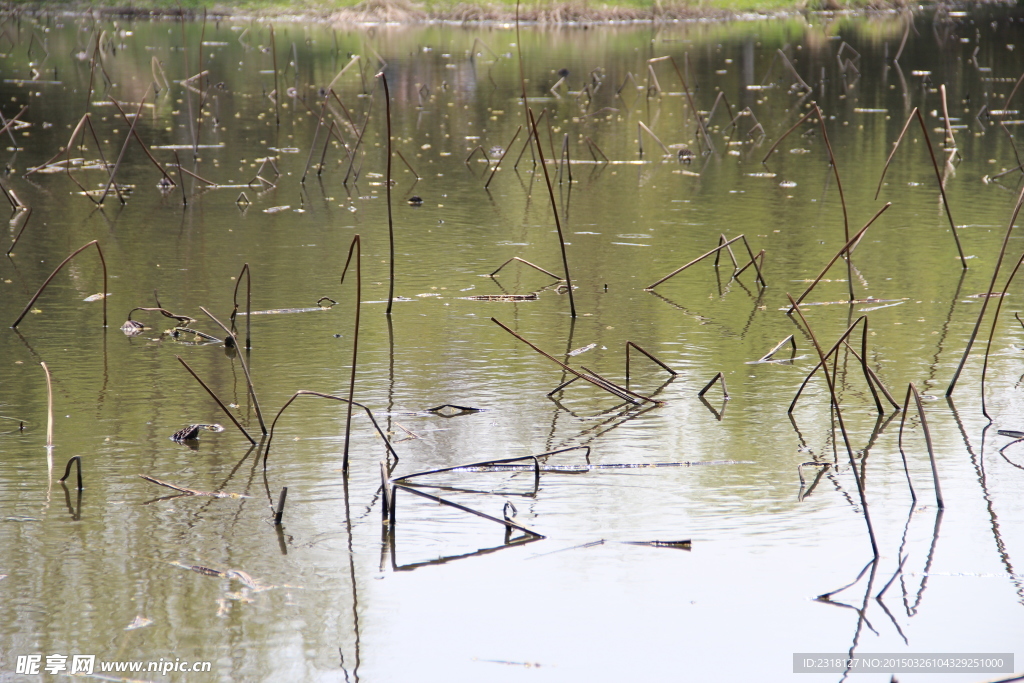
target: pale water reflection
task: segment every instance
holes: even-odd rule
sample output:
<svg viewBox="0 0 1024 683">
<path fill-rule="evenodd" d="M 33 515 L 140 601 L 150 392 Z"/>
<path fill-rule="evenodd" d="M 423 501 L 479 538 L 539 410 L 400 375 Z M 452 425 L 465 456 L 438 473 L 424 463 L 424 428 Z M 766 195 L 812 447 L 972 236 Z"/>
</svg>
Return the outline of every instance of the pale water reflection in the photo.
<svg viewBox="0 0 1024 683">
<path fill-rule="evenodd" d="M 14 673 L 17 655 L 95 654 L 98 661 L 211 661 L 210 674 L 171 674 L 167 680 L 842 680 L 843 674 L 793 674 L 793 653 L 1016 653 L 1024 633 L 1022 446 L 997 430 L 1021 430 L 1024 331 L 1011 284 L 994 340 L 980 409 L 986 323 L 951 401 L 944 396 L 989 288 L 997 254 L 1021 187 L 1016 135 L 1023 61 L 1017 9 L 660 26 L 333 28 L 309 23 L 5 15 L 0 33 L 5 166 L 2 182 L 18 209 L 5 230 L 0 318 L 11 322 L 67 254 L 93 239 L 101 245 L 109 273 L 108 328 L 101 328 L 101 265 L 91 249 L 62 269 L 17 328 L 0 334 L 0 669 L 4 680 L 32 680 Z M 397 490 L 393 524 L 382 525 L 381 461 L 388 451 L 364 412 L 353 411 L 351 469 L 343 473 L 345 405 L 303 395 L 279 419 L 265 470 L 263 458 L 175 358 L 181 356 L 257 440 L 262 430 L 238 351 L 192 333 L 158 311 L 134 311 L 146 328 L 133 336 L 117 329 L 135 307 L 163 308 L 222 340 L 225 335 L 199 308 L 229 318 L 237 276 L 250 264 L 253 315 L 235 320 L 243 338 L 249 321 L 253 348 L 244 356 L 268 428 L 280 408 L 299 389 L 348 396 L 355 313 L 355 282 L 339 280 L 353 236 L 361 235 L 362 300 L 355 400 L 369 408 L 399 457 L 390 476 L 560 450 L 529 468 L 441 473 L 403 484 L 493 519 Z M 789 134 L 764 165 L 767 151 L 818 103 L 839 170 L 851 236 L 888 201 L 893 206 L 863 235 L 848 269 L 841 259 L 806 298 L 803 313 L 825 347 L 863 314 L 868 366 L 901 404 L 910 381 L 921 391 L 945 507 L 938 508 L 918 411 L 911 410 L 903 440 L 916 497 L 913 505 L 898 442 L 900 417 L 885 401 L 881 418 L 857 358 L 860 328 L 833 370 L 851 449 L 864 468 L 864 489 L 880 554 L 875 564 L 857 486 L 820 373 L 809 382 L 790 417 L 787 408 L 819 356 L 799 319 L 785 314 L 845 242 L 842 204 L 820 127 L 812 118 Z M 383 68 L 391 88 L 396 297 L 389 319 L 385 105 L 375 74 Z M 875 199 L 882 167 L 913 107 L 920 107 L 969 269 L 963 270 L 920 126 L 909 128 Z M 552 183 L 526 147 L 518 52 Z M 578 317 L 571 318 L 552 206 L 560 212 Z M 53 375 L 53 473 L 47 473 L 47 392 L 40 361 Z M 69 457 L 82 456 L 85 490 L 57 482 Z M 647 292 L 652 283 L 722 243 L 746 237 Z M 995 291 L 1000 291 L 1022 247 L 1015 231 Z M 169 438 L 185 426 L 220 423 L 184 445 Z M 998 673 L 943 674 L 943 680 L 982 682 Z M 763 288 L 753 267 L 733 276 L 763 249 Z M 558 361 L 552 362 L 495 324 L 492 317 Z M 273 523 L 281 488 L 289 487 L 280 527 Z M 89 112 L 70 153 L 54 158 Z M 560 362 L 590 377 L 552 392 L 572 376 Z M 934 674 L 897 673 L 899 681 L 934 681 Z M 503 525 L 512 504 L 516 522 L 537 537 Z M 889 673 L 858 674 L 865 681 L 890 681 Z"/>
</svg>

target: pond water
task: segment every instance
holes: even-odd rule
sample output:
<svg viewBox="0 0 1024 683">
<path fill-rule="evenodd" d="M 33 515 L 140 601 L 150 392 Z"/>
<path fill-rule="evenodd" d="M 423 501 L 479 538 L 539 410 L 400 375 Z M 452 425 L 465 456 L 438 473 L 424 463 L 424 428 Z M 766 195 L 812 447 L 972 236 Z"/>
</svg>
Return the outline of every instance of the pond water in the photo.
<svg viewBox="0 0 1024 683">
<path fill-rule="evenodd" d="M 211 662 L 205 673 L 106 673 L 104 680 L 297 681 L 844 680 L 844 672 L 794 674 L 794 653 L 1013 653 L 1024 667 L 1024 447 L 997 430 L 1023 430 L 1021 287 L 1010 285 L 992 344 L 982 402 L 982 361 L 995 299 L 950 401 L 945 396 L 980 313 L 1021 186 L 1019 141 L 1024 93 L 1011 93 L 1024 67 L 1020 10 L 982 9 L 969 13 L 822 15 L 767 21 L 547 29 L 503 25 L 343 28 L 305 22 L 143 20 L 6 13 L 0 26 L 0 110 L 10 125 L 0 142 L 13 212 L 0 261 L 0 679 L 17 681 L 18 656 L 70 655 L 94 655 L 99 662 Z M 361 408 L 353 410 L 348 474 L 344 472 L 346 404 L 303 395 L 277 420 L 272 447 L 254 447 L 181 364 L 185 360 L 258 442 L 261 421 L 244 379 L 249 371 L 267 428 L 297 390 L 349 396 L 357 308 L 354 266 L 340 283 L 353 236 L 360 235 L 361 298 L 354 393 L 392 443 L 397 463 Z M 830 360 L 848 453 L 823 373 L 814 375 L 790 416 L 787 408 L 819 358 L 805 325 L 786 308 L 887 201 L 892 204 L 804 300 L 801 311 L 826 352 L 860 315 L 869 324 Z M 160 307 L 195 320 L 187 327 L 222 340 L 226 335 L 200 308 L 227 323 L 242 265 L 249 264 L 253 315 L 234 318 L 247 353 L 184 332 L 153 310 L 130 314 L 148 328 L 131 337 L 118 328 L 135 307 Z M 867 365 L 901 405 L 911 381 L 920 392 L 945 509 L 939 510 L 921 415 L 910 403 L 903 439 L 914 503 L 899 448 L 901 417 L 884 399 L 881 419 L 856 355 L 866 348 Z M 395 478 L 441 467 L 562 450 L 517 470 L 447 472 L 399 482 L 392 519 L 384 525 L 381 461 Z M 743 234 L 768 286 L 720 252 L 647 291 L 651 284 L 721 243 Z M 886 159 L 914 107 L 921 111 L 965 259 L 961 262 L 920 124 L 914 118 L 874 198 Z M 105 326 L 100 262 L 91 246 L 60 271 L 15 328 L 9 327 L 61 260 L 96 239 L 110 273 Z M 380 69 L 391 92 L 393 260 L 388 231 L 388 119 Z M 646 398 L 623 402 L 627 341 L 644 348 L 677 375 L 631 350 L 628 389 Z M 534 112 L 547 171 L 527 139 L 522 90 Z M 71 456 L 81 456 L 84 491 L 57 482 Z M 1015 229 L 994 291 L 1001 290 L 1023 246 Z M 169 437 L 189 424 L 223 424 L 182 445 Z M 43 362 L 53 379 L 53 449 L 47 449 L 47 385 Z M 850 451 L 859 471 L 879 557 L 874 556 Z M 949 682 L 993 680 L 992 670 L 943 675 Z M 500 522 L 510 502 L 530 535 Z M 182 495 L 138 475 L 197 491 L 232 496 Z M 841 190 L 812 103 L 821 108 Z M 289 488 L 281 526 L 273 522 L 281 488 Z M 897 673 L 899 681 L 934 681 L 935 673 Z M 740 266 L 751 260 L 741 240 L 730 246 Z M 565 287 L 559 227 L 574 290 Z M 755 362 L 792 334 L 771 362 Z M 58 155 L 88 112 L 69 154 Z M 560 362 L 598 382 L 574 381 Z M 492 320 L 554 357 L 539 354 Z M 857 680 L 890 681 L 883 671 Z"/>
</svg>

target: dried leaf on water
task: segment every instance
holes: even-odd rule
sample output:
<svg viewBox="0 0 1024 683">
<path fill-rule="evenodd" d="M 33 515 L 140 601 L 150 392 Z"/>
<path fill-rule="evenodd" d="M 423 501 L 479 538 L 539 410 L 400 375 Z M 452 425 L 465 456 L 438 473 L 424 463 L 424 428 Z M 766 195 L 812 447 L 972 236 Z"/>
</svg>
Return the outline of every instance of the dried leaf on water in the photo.
<svg viewBox="0 0 1024 683">
<path fill-rule="evenodd" d="M 154 621 L 139 614 L 129 625 L 124 628 L 125 631 L 130 631 L 145 627 L 154 623 Z"/>
<path fill-rule="evenodd" d="M 123 333 L 127 336 L 135 336 L 143 332 L 145 328 L 143 324 L 137 321 L 132 320 L 128 320 L 120 328 Z"/>
</svg>

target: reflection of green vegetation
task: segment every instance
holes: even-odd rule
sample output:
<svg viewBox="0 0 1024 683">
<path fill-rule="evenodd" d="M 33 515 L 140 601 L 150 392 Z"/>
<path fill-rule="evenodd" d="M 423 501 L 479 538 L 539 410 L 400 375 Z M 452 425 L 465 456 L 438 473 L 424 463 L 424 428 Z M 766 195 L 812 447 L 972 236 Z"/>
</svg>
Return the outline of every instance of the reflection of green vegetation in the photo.
<svg viewBox="0 0 1024 683">
<path fill-rule="evenodd" d="M 182 10 L 199 12 L 205 10 L 218 13 L 249 12 L 292 15 L 303 12 L 322 14 L 351 11 L 364 18 L 378 18 L 393 21 L 414 21 L 427 18 L 481 19 L 508 19 L 515 15 L 516 0 L 425 0 L 418 2 L 403 0 L 239 0 L 229 3 L 200 0 L 149 0 L 127 3 L 123 0 L 99 0 L 81 7 L 125 8 L 130 11 L 144 13 L 152 10 L 173 12 Z M 710 16 L 756 12 L 775 12 L 879 7 L 877 0 L 618 0 L 612 2 L 585 0 L 534 0 L 522 3 L 520 10 L 525 19 L 553 22 L 616 20 Z M 34 5 L 64 9 L 75 2 L 25 3 L 15 2 L 20 5 Z"/>
</svg>

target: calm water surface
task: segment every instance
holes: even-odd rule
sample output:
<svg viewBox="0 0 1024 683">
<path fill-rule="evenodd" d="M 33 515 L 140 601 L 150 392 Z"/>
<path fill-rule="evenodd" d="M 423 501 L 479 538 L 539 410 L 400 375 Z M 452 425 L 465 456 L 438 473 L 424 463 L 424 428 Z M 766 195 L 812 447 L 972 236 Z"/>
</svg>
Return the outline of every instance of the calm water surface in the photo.
<svg viewBox="0 0 1024 683">
<path fill-rule="evenodd" d="M 0 109 L 7 120 L 28 106 L 3 139 L 4 184 L 26 207 L 4 231 L 4 251 L 29 221 L 10 257 L 0 263 L 0 680 L 34 680 L 14 673 L 18 655 L 93 654 L 100 661 L 210 661 L 208 674 L 110 674 L 148 680 L 472 681 L 763 680 L 842 681 L 843 673 L 793 674 L 793 653 L 1014 653 L 1024 661 L 1024 449 L 996 430 L 1024 430 L 1019 287 L 1011 284 L 992 347 L 982 414 L 980 375 L 987 325 L 950 402 L 943 398 L 981 307 L 1021 182 L 1019 146 L 1021 94 L 1006 102 L 1024 66 L 1024 37 L 1016 10 L 973 14 L 881 15 L 659 27 L 523 29 L 505 26 L 344 29 L 290 22 L 271 26 L 250 20 L 191 22 L 5 16 L 0 34 Z M 185 359 L 254 435 L 261 431 L 237 353 L 166 332 L 175 323 L 151 311 L 132 314 L 150 328 L 131 338 L 117 329 L 133 308 L 157 306 L 196 318 L 193 330 L 224 337 L 199 307 L 227 320 L 238 271 L 250 264 L 253 310 L 248 363 L 267 425 L 296 390 L 347 395 L 354 342 L 355 282 L 338 283 L 352 238 L 361 236 L 363 287 L 355 398 L 370 409 L 400 456 L 392 475 L 587 445 L 591 465 L 675 464 L 667 467 L 556 471 L 588 463 L 582 448 L 546 458 L 547 472 L 460 472 L 419 479 L 418 490 L 499 518 L 507 501 L 541 538 L 508 537 L 502 525 L 400 490 L 394 525 L 383 525 L 380 464 L 387 451 L 364 413 L 354 414 L 349 475 L 342 472 L 346 410 L 337 402 L 301 397 L 278 422 L 267 464 L 174 357 Z M 816 117 L 796 127 L 763 166 L 762 158 L 815 101 L 821 108 L 842 181 L 851 235 L 891 201 L 857 246 L 849 271 L 841 260 L 806 299 L 807 322 L 827 347 L 860 315 L 868 315 L 867 363 L 901 403 L 910 381 L 922 392 L 945 508 L 939 512 L 920 417 L 912 410 L 903 441 L 918 502 L 912 503 L 898 444 L 900 414 L 878 415 L 856 358 L 845 350 L 835 368 L 840 408 L 863 479 L 880 558 L 873 558 L 857 487 L 821 374 L 811 381 L 790 419 L 786 408 L 818 358 L 806 329 L 783 311 L 846 242 L 841 198 Z M 491 322 L 492 316 L 558 359 L 625 385 L 625 343 L 637 343 L 676 371 L 674 377 L 633 351 L 629 389 L 662 402 L 634 407 L 583 381 L 549 395 L 569 375 Z M 546 158 L 561 222 L 578 316 L 553 278 L 517 262 L 486 276 L 513 256 L 564 273 L 545 175 L 524 142 L 519 55 Z M 740 233 L 763 258 L 763 289 L 750 268 L 734 280 L 731 260 L 705 260 L 649 292 L 644 287 Z M 920 126 L 913 123 L 874 198 L 886 157 L 914 106 L 922 111 L 969 268 L 963 271 Z M 61 259 L 97 239 L 109 269 L 109 326 L 102 327 L 102 275 L 94 249 L 81 253 L 52 282 L 17 329 L 7 329 Z M 391 90 L 395 301 L 390 319 L 385 97 L 375 73 L 383 67 Z M 93 128 L 71 152 L 73 173 L 28 173 L 59 153 L 86 112 Z M 47 467 L 44 361 L 53 375 L 53 470 Z M 100 151 L 125 193 L 98 206 L 80 192 L 108 185 Z M 168 438 L 187 424 L 224 423 L 188 447 Z M 244 497 L 177 496 L 137 476 Z M 86 490 L 58 484 L 66 460 L 81 455 Z M 128 132 L 132 125 L 177 186 L 167 184 Z M 1024 246 L 1014 232 L 997 290 Z M 289 491 L 282 527 L 273 525 L 273 507 L 283 486 Z M 428 410 L 444 403 L 481 409 L 448 418 Z M 730 400 L 715 385 L 701 402 L 696 393 L 721 371 Z M 792 333 L 776 363 L 753 363 Z M 950 682 L 994 679 L 984 672 L 943 675 Z M 623 543 L 687 540 L 693 549 Z M 935 674 L 899 673 L 899 681 L 933 681 Z M 942 85 L 954 140 L 944 133 Z M 692 107 L 704 112 L 708 134 L 701 134 Z M 501 150 L 511 149 L 485 190 Z"/>
</svg>

